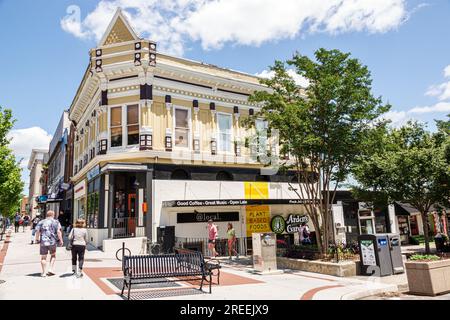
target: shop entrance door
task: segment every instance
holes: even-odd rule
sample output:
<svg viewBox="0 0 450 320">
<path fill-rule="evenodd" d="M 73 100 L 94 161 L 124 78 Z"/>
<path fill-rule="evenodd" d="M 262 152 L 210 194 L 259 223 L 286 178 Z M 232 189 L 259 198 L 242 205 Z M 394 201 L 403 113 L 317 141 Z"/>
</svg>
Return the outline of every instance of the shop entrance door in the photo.
<svg viewBox="0 0 450 320">
<path fill-rule="evenodd" d="M 136 204 L 137 197 L 136 199 L 136 194 L 129 194 L 128 197 L 128 232 L 133 238 L 136 234 L 136 209 L 137 203 Z"/>
<path fill-rule="evenodd" d="M 419 232 L 417 220 L 417 216 L 413 215 L 411 216 L 410 217 L 410 223 L 411 231 L 411 235 L 419 235 Z"/>
</svg>

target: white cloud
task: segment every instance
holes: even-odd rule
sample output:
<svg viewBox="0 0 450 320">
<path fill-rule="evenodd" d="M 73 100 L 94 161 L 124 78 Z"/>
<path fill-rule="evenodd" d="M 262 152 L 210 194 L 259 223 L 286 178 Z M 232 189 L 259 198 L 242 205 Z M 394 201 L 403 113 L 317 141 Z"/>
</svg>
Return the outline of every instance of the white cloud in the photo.
<svg viewBox="0 0 450 320">
<path fill-rule="evenodd" d="M 439 100 L 442 101 L 450 98 L 450 81 L 443 83 L 439 85 L 434 85 L 430 86 L 426 93 L 427 96 L 431 96 L 438 97 Z"/>
<path fill-rule="evenodd" d="M 288 69 L 287 72 L 290 77 L 292 77 L 296 84 L 304 88 L 308 87 L 309 85 L 309 80 L 302 76 L 298 74 L 292 69 Z M 275 75 L 275 71 L 263 70 L 262 72 L 255 74 L 255 76 L 263 78 L 271 78 Z"/>
<path fill-rule="evenodd" d="M 441 112 L 450 112 L 450 102 L 440 102 L 431 106 L 417 107 L 414 108 L 408 111 L 411 113 L 422 113 Z"/>
<path fill-rule="evenodd" d="M 84 39 L 92 38 L 98 40 L 102 37 L 117 7 L 122 7 L 137 32 L 158 42 L 160 50 L 181 55 L 185 49 L 184 45 L 187 40 L 199 41 L 204 49 L 221 48 L 226 43 L 257 46 L 269 41 L 274 41 L 317 32 L 323 32 L 333 34 L 356 31 L 358 32 L 381 33 L 398 28 L 408 17 L 405 0 L 285 0 L 281 2 L 276 0 L 101 0 L 95 9 L 82 20 L 78 6 L 70 6 L 67 11 L 68 15 L 61 20 L 61 27 L 67 32 Z"/>
<path fill-rule="evenodd" d="M 391 126 L 396 127 L 400 127 L 406 124 L 408 121 L 414 119 L 405 111 L 398 111 L 392 110 L 382 115 L 381 119 L 390 120 L 391 122 Z"/>
<path fill-rule="evenodd" d="M 20 129 L 16 129 L 11 131 L 8 136 L 11 140 L 10 147 L 13 151 L 18 161 L 22 160 L 21 161 L 22 173 L 22 180 L 28 184 L 29 176 L 29 172 L 27 168 L 28 162 L 29 161 L 32 149 L 48 149 L 52 136 L 43 129 L 39 127 L 30 127 L 32 128 Z M 25 190 L 27 187 L 25 185 Z M 27 190 L 24 191 L 27 193 Z"/>
<path fill-rule="evenodd" d="M 444 68 L 444 75 L 446 78 L 450 77 L 450 65 L 448 65 L 448 66 Z"/>
</svg>

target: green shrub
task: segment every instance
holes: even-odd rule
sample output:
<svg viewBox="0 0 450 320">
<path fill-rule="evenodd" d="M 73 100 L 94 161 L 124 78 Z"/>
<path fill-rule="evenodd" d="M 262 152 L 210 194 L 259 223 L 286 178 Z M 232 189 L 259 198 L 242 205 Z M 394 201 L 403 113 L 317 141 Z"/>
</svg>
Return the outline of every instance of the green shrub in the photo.
<svg viewBox="0 0 450 320">
<path fill-rule="evenodd" d="M 427 255 L 415 254 L 410 257 L 409 260 L 414 261 L 436 261 L 442 259 L 438 256 L 434 255 Z"/>
</svg>

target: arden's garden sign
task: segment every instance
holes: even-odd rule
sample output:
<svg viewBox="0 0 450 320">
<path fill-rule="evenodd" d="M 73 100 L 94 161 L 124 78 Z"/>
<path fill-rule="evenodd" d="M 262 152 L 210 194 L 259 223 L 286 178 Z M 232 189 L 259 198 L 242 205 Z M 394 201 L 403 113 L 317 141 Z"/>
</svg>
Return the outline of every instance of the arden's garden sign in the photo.
<svg viewBox="0 0 450 320">
<path fill-rule="evenodd" d="M 309 223 L 309 217 L 305 215 L 292 214 L 286 219 L 279 215 L 273 217 L 271 221 L 271 228 L 273 232 L 277 234 L 281 234 L 285 232 L 289 234 L 299 233 L 302 223 Z"/>
</svg>

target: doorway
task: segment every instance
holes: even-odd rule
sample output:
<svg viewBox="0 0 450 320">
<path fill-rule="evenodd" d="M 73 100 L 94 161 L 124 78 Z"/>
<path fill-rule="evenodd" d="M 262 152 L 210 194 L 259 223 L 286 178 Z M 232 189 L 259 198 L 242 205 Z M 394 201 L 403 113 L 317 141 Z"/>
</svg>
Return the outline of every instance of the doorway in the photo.
<svg viewBox="0 0 450 320">
<path fill-rule="evenodd" d="M 140 181 L 137 173 L 127 172 L 115 173 L 114 188 L 114 203 L 113 222 L 112 224 L 114 229 L 113 236 L 115 238 L 137 237 L 138 217 L 138 190 L 139 186 L 144 183 Z"/>
</svg>

